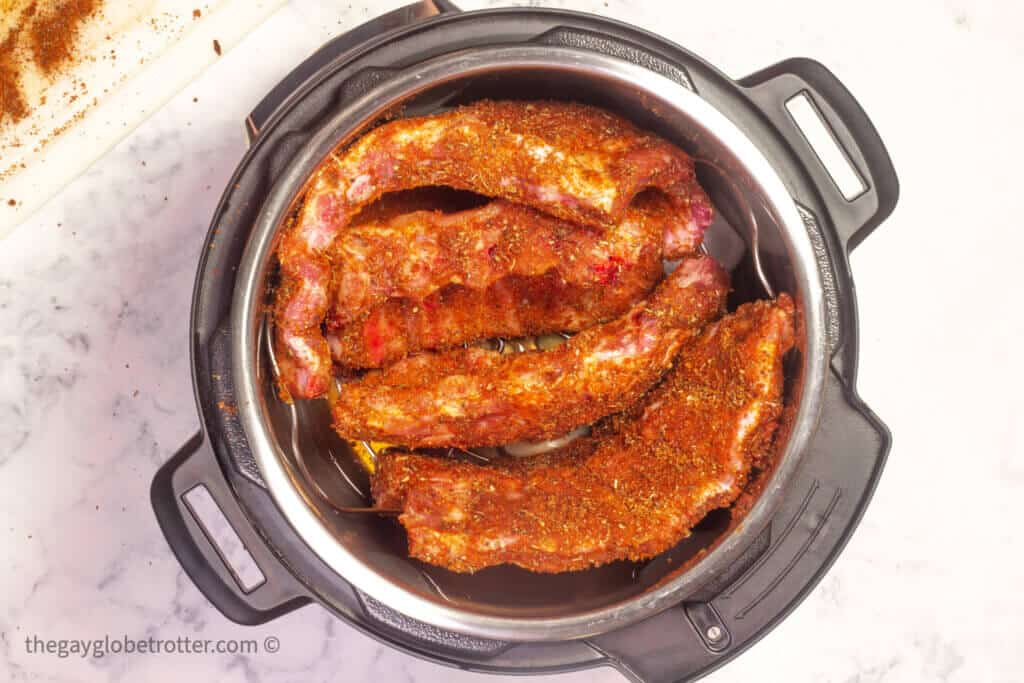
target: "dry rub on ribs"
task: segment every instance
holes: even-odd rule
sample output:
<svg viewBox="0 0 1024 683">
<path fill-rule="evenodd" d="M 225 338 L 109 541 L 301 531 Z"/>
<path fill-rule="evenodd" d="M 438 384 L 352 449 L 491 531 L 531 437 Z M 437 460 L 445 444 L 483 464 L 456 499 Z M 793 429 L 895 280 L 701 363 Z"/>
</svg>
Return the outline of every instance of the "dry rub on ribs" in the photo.
<svg viewBox="0 0 1024 683">
<path fill-rule="evenodd" d="M 652 557 L 676 545 L 710 510 L 730 505 L 741 492 L 752 466 L 772 453 L 773 437 L 782 408 L 782 358 L 793 343 L 793 303 L 783 294 L 777 302 L 753 302 L 711 326 L 683 350 L 677 365 L 661 384 L 632 410 L 603 422 L 591 437 L 581 439 L 559 452 L 522 460 L 508 459 L 484 465 L 403 452 L 382 453 L 372 487 L 376 506 L 401 509 L 411 556 L 461 573 L 509 562 L 540 573 L 582 569 L 620 559 L 639 560 Z"/>
<path fill-rule="evenodd" d="M 666 226 L 663 242 L 667 252 L 683 252 L 698 244 L 712 213 L 709 201 L 696 182 L 692 160 L 685 153 L 661 138 L 642 132 L 626 120 L 596 108 L 571 103 L 482 101 L 435 116 L 397 120 L 369 132 L 341 155 L 331 157 L 312 180 L 302 209 L 294 226 L 285 231 L 277 251 L 282 277 L 275 308 L 275 351 L 284 389 L 293 397 L 306 398 L 324 395 L 331 380 L 330 350 L 320 326 L 328 314 L 332 273 L 329 250 L 360 210 L 387 192 L 434 185 L 451 187 L 524 204 L 571 222 L 613 230 L 623 219 L 635 196 L 649 187 L 660 190 L 676 210 L 677 220 Z"/>
<path fill-rule="evenodd" d="M 648 193 L 636 199 L 615 229 L 599 230 L 560 220 L 531 208 L 504 200 L 456 213 L 423 210 L 351 226 L 330 249 L 335 292 L 326 324 L 333 361 L 344 367 L 380 367 L 419 350 L 443 348 L 490 337 L 512 337 L 578 330 L 616 317 L 649 293 L 662 275 L 662 258 L 677 259 L 692 253 L 696 245 L 688 245 L 685 251 L 667 250 L 663 240 L 667 225 L 678 219 L 677 212 L 662 194 Z"/>
<path fill-rule="evenodd" d="M 651 296 L 614 321 L 587 329 L 553 350 L 509 355 L 476 348 L 417 355 L 344 384 L 332 403 L 335 430 L 345 438 L 374 440 L 409 446 L 481 446 L 552 438 L 626 408 L 646 392 L 670 366 L 680 347 L 723 312 L 729 279 L 711 257 L 701 256 L 687 259 L 655 289 Z"/>
<path fill-rule="evenodd" d="M 556 270 L 537 276 L 507 276 L 480 290 L 450 285 L 421 300 L 393 299 L 376 308 L 362 320 L 326 333 L 333 359 L 341 366 L 364 368 L 378 367 L 398 361 L 415 352 L 451 348 L 468 341 L 498 337 L 511 338 L 544 334 L 555 331 L 577 331 L 618 317 L 648 293 L 662 273 L 661 262 L 653 274 L 644 267 L 624 268 L 616 274 L 615 282 L 595 287 L 567 283 Z"/>
</svg>

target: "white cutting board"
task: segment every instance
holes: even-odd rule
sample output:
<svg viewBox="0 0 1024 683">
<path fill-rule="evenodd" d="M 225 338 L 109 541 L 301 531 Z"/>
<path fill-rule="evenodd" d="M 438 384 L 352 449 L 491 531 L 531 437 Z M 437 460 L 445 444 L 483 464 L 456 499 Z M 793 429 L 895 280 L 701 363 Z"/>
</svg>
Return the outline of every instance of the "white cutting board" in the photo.
<svg viewBox="0 0 1024 683">
<path fill-rule="evenodd" d="M 196 77 L 207 66 L 218 59 L 213 40 L 226 52 L 286 0 L 105 0 L 99 13 L 84 23 L 77 43 L 77 58 L 51 82 L 31 72 L 23 74 L 23 89 L 32 113 L 16 124 L 0 123 L 0 240 L 28 216 Z M 15 11 L 23 0 L 0 0 L 0 42 L 20 12 Z"/>
</svg>

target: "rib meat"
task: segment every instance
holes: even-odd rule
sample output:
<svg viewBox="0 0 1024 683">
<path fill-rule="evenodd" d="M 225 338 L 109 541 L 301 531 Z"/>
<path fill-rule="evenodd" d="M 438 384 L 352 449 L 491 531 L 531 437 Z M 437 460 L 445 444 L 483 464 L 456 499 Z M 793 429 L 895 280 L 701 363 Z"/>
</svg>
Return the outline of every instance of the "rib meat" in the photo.
<svg viewBox="0 0 1024 683">
<path fill-rule="evenodd" d="M 452 284 L 482 290 L 507 275 L 536 276 L 555 269 L 566 282 L 586 286 L 613 284 L 622 268 L 641 266 L 650 276 L 651 287 L 662 256 L 676 259 L 689 253 L 664 253 L 662 246 L 664 225 L 677 217 L 663 196 L 653 195 L 638 200 L 614 229 L 597 231 L 555 218 L 528 207 L 499 199 L 485 206 L 450 214 L 439 211 L 418 211 L 381 222 L 364 223 L 347 230 L 329 250 L 338 294 L 327 322 L 330 327 L 342 327 L 390 298 L 422 299 L 441 288 Z"/>
<path fill-rule="evenodd" d="M 659 261 L 653 273 L 647 266 L 624 268 L 617 273 L 614 282 L 596 288 L 567 284 L 556 269 L 535 277 L 508 276 L 479 291 L 460 286 L 448 286 L 422 300 L 393 299 L 376 308 L 361 320 L 326 334 L 333 358 L 341 367 L 374 368 L 395 362 L 415 352 L 455 347 L 467 341 L 498 337 L 510 338 L 537 335 L 555 331 L 577 331 L 618 317 L 649 292 L 663 271 Z"/>
<path fill-rule="evenodd" d="M 709 201 L 696 182 L 692 159 L 665 140 L 641 131 L 622 118 L 595 108 L 571 103 L 482 101 L 435 116 L 397 120 L 370 131 L 340 156 L 331 156 L 313 179 L 296 223 L 284 232 L 277 254 L 283 276 L 275 310 L 277 358 L 284 388 L 294 397 L 322 396 L 330 381 L 329 349 L 320 327 L 327 314 L 331 268 L 327 251 L 362 208 L 386 192 L 432 185 L 453 187 L 532 206 L 564 220 L 611 229 L 622 220 L 635 195 L 649 187 L 661 190 L 677 210 L 678 220 L 667 226 L 664 241 L 670 251 L 685 251 L 685 245 L 696 245 L 712 214 Z"/>
<path fill-rule="evenodd" d="M 726 274 L 709 256 L 687 259 L 659 285 L 651 297 L 612 322 L 587 329 L 555 349 L 510 355 L 474 348 L 414 356 L 344 385 L 331 404 L 337 432 L 345 438 L 374 440 L 410 446 L 479 446 L 552 438 L 626 408 L 654 384 L 671 363 L 681 345 L 722 312 L 728 287 Z"/>
<path fill-rule="evenodd" d="M 666 224 L 676 219 L 676 211 L 662 195 L 647 193 L 628 208 L 625 217 L 614 229 L 598 231 L 560 220 L 519 204 L 498 200 L 482 207 L 451 214 L 421 210 L 384 221 L 355 225 L 330 248 L 335 291 L 333 306 L 326 323 L 334 362 L 351 367 L 379 367 L 414 351 L 446 347 L 485 338 L 533 335 L 559 331 L 576 331 L 622 314 L 631 304 L 648 294 L 662 274 L 662 258 L 678 259 L 690 252 L 667 251 L 663 239 Z"/>
<path fill-rule="evenodd" d="M 711 327 L 685 347 L 677 364 L 662 383 L 629 412 L 604 421 L 591 436 L 579 439 L 560 451 L 526 459 L 505 458 L 486 465 L 405 452 L 382 452 L 372 484 L 377 507 L 403 510 L 399 519 L 408 532 L 410 556 L 461 573 L 509 562 L 540 573 L 578 570 L 620 559 L 643 560 L 675 546 L 712 509 L 728 506 L 739 496 L 753 466 L 773 454 L 773 437 L 782 408 L 782 358 L 793 343 L 793 304 L 785 294 L 778 301 L 749 303 Z"/>
</svg>

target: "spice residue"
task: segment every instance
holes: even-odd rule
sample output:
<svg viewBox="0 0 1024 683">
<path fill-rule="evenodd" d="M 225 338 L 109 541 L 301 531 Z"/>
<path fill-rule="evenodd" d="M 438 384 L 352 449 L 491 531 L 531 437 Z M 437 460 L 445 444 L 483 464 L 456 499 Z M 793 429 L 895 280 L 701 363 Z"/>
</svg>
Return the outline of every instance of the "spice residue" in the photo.
<svg viewBox="0 0 1024 683">
<path fill-rule="evenodd" d="M 0 121 L 8 117 L 13 121 L 19 121 L 28 115 L 28 107 L 20 87 L 20 81 L 17 69 L 11 66 L 7 57 L 8 46 L 6 40 L 0 47 Z"/>
<path fill-rule="evenodd" d="M 15 123 L 25 118 L 31 112 L 22 87 L 22 79 L 27 70 L 33 69 L 48 77 L 53 77 L 75 59 L 75 48 L 83 23 L 98 11 L 103 0 L 58 0 L 51 2 L 34 0 L 23 8 L 0 45 L 0 124 L 7 119 Z"/>
<path fill-rule="evenodd" d="M 214 39 L 213 42 L 213 48 L 216 54 L 219 56 L 223 53 L 222 52 L 221 46 L 218 40 Z"/>
<path fill-rule="evenodd" d="M 228 403 L 224 401 L 219 401 L 217 405 L 219 409 L 227 415 L 233 416 L 237 415 L 238 411 L 236 406 L 232 404 Z"/>
<path fill-rule="evenodd" d="M 96 12 L 101 0 L 64 0 L 54 5 L 49 11 L 38 13 L 28 32 L 33 59 L 37 66 L 46 74 L 50 74 L 71 60 L 82 23 Z"/>
<path fill-rule="evenodd" d="M 19 65 L 17 58 L 18 39 L 20 34 L 20 26 L 15 25 L 0 45 L 0 124 L 8 117 L 15 123 L 28 115 L 29 111 L 21 86 L 21 79 Z M 34 9 L 34 4 L 29 6 Z"/>
</svg>

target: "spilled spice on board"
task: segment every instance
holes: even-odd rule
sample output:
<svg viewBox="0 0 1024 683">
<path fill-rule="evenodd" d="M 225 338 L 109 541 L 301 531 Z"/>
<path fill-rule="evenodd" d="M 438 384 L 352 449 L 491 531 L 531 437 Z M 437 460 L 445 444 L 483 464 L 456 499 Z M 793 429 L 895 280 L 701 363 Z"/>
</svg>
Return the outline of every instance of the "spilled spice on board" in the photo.
<svg viewBox="0 0 1024 683">
<path fill-rule="evenodd" d="M 9 118 L 14 122 L 19 121 L 29 114 L 28 106 L 21 88 L 21 74 L 17 57 L 18 39 L 21 32 L 21 26 L 16 24 L 11 28 L 9 33 L 0 44 L 0 123 Z M 25 19 L 30 9 L 34 12 L 34 3 L 22 13 L 21 21 Z"/>
<path fill-rule="evenodd" d="M 0 122 L 9 117 L 14 123 L 28 116 L 28 106 L 21 91 L 19 74 L 16 68 L 12 66 L 7 58 L 8 45 L 5 41 L 0 47 L 0 75 Z"/>
<path fill-rule="evenodd" d="M 28 69 L 34 69 L 51 78 L 74 60 L 76 43 L 83 23 L 98 11 L 104 0 L 34 0 L 24 7 L 0 45 L 0 125 L 7 120 L 15 124 L 31 113 L 22 86 L 22 76 Z"/>
<path fill-rule="evenodd" d="M 63 0 L 54 5 L 49 11 L 38 12 L 28 32 L 33 60 L 43 73 L 49 75 L 72 59 L 75 47 L 83 22 L 95 13 L 100 4 L 100 0 Z"/>
</svg>

